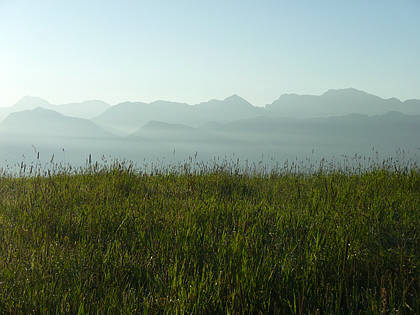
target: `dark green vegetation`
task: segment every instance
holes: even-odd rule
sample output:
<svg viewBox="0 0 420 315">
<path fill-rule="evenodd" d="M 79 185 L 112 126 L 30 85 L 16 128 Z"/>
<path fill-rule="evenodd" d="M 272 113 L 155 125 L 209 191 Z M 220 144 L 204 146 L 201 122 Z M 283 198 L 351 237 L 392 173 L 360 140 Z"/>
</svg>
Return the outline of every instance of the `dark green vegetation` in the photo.
<svg viewBox="0 0 420 315">
<path fill-rule="evenodd" d="M 163 312 L 208 313 L 355 313 L 420 312 L 419 272 L 420 254 L 420 175 L 417 167 L 403 170 L 376 168 L 360 173 L 346 173 L 341 171 L 319 172 L 309 175 L 284 172 L 247 176 L 225 168 L 193 172 L 144 174 L 117 164 L 110 167 L 98 167 L 76 172 L 64 171 L 49 175 L 15 178 L 3 175 L 0 179 L 0 313 L 60 312 L 75 313 L 159 313 Z"/>
</svg>

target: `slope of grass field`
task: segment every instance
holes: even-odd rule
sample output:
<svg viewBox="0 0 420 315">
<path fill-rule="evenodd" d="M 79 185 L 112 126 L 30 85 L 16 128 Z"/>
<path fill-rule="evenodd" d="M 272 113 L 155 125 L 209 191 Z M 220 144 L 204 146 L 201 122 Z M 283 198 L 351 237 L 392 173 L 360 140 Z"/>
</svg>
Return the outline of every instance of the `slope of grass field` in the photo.
<svg viewBox="0 0 420 315">
<path fill-rule="evenodd" d="M 363 172 L 322 171 L 305 174 L 286 172 L 247 175 L 224 168 L 190 172 L 142 173 L 117 163 L 110 167 L 90 167 L 81 171 L 61 171 L 17 177 L 4 175 L 0 176 L 0 313 L 163 313 L 322 313 L 326 314 L 369 313 L 420 313 L 419 271 L 420 255 L 420 175 L 417 167 L 409 169 L 372 168 Z"/>
</svg>

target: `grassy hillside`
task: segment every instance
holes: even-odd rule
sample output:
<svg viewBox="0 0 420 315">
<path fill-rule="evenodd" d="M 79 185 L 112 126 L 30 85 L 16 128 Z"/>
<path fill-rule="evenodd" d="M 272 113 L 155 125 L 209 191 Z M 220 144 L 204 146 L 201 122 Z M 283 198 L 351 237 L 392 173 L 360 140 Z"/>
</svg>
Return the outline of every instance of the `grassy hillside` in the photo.
<svg viewBox="0 0 420 315">
<path fill-rule="evenodd" d="M 371 313 L 389 312 L 420 313 L 419 269 L 420 257 L 420 174 L 418 169 L 392 171 L 388 168 L 378 168 L 357 174 L 334 171 L 304 175 L 287 172 L 248 176 L 226 169 L 206 169 L 193 173 L 187 170 L 182 174 L 143 174 L 128 167 L 116 164 L 111 167 L 97 167 L 75 172 L 65 171 L 20 178 L 3 175 L 0 179 L 0 313 L 58 312 L 77 313 L 159 313 L 163 312 L 208 313 L 359 313 L 360 309 Z"/>
</svg>

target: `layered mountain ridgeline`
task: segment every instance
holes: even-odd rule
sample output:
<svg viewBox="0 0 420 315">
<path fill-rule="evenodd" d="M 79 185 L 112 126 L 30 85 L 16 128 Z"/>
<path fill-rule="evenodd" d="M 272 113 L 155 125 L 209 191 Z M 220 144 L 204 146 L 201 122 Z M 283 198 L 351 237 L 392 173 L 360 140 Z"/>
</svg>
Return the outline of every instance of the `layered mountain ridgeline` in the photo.
<svg viewBox="0 0 420 315">
<path fill-rule="evenodd" d="M 239 96 L 234 95 L 223 100 L 212 100 L 194 105 L 189 105 L 185 103 L 180 103 L 164 101 L 158 101 L 150 103 L 134 102 L 127 102 L 116 105 L 94 119 L 96 123 L 129 133 L 133 132 L 143 125 L 150 121 L 160 121 L 172 124 L 183 124 L 196 127 L 211 121 L 225 122 L 254 117 L 265 114 L 264 108 L 254 106 Z"/>
<path fill-rule="evenodd" d="M 274 114 L 286 117 L 305 118 L 334 116 L 355 113 L 370 115 L 374 115 L 383 114 L 390 111 L 398 111 L 407 114 L 420 114 L 420 100 L 409 100 L 402 102 L 396 98 L 384 99 L 374 95 L 358 90 L 351 88 L 346 89 L 330 90 L 319 96 L 309 95 L 285 94 L 271 104 L 267 105 L 266 109 Z"/>
<path fill-rule="evenodd" d="M 45 100 L 38 97 L 27 96 L 23 98 L 13 106 L 0 108 L 0 117 L 14 112 L 33 109 L 40 107 L 56 111 L 64 115 L 82 118 L 93 119 L 99 123 L 128 128 L 129 125 L 133 132 L 140 126 L 152 120 L 198 126 L 210 122 L 226 122 L 255 117 L 267 114 L 295 118 L 307 118 L 336 116 L 356 113 L 370 115 L 377 115 L 392 111 L 397 111 L 410 115 L 420 115 L 420 100 L 407 100 L 403 102 L 395 98 L 386 99 L 352 88 L 329 90 L 320 96 L 314 95 L 284 94 L 272 103 L 262 107 L 255 106 L 236 94 L 221 100 L 212 100 L 194 105 L 160 100 L 151 103 L 137 102 L 125 102 L 112 106 L 100 100 L 91 100 L 83 102 L 58 105 L 54 105 Z"/>
<path fill-rule="evenodd" d="M 189 108 L 192 106 L 182 103 L 161 101 L 157 101 L 151 104 L 140 102 L 126 102 L 115 105 L 97 117 L 93 119 L 97 124 L 118 130 L 127 134 L 134 132 L 143 125 L 152 120 L 163 121 L 170 123 L 185 123 L 189 124 L 193 122 L 193 117 L 189 117 Z"/>
<path fill-rule="evenodd" d="M 75 117 L 79 118 L 90 119 L 99 115 L 103 112 L 110 108 L 110 105 L 102 101 L 98 100 L 90 100 L 82 102 L 76 103 L 71 103 L 59 105 L 54 105 L 43 99 L 38 97 L 25 96 L 14 105 L 10 107 L 6 107 L 0 108 L 0 119 L 4 119 L 8 115 L 12 113 L 21 111 L 26 110 L 32 110 L 38 108 L 42 108 L 52 110 L 67 116 Z"/>
<path fill-rule="evenodd" d="M 133 140 L 139 140 L 197 142 L 242 142 L 247 143 L 255 141 L 278 145 L 282 143 L 292 143 L 313 145 L 318 143 L 331 144 L 345 143 L 364 144 L 388 143 L 393 146 L 418 145 L 417 137 L 420 132 L 420 100 L 411 100 L 402 102 L 395 98 L 385 99 L 354 89 L 330 90 L 319 96 L 286 94 L 264 108 L 255 106 L 237 95 L 220 100 L 212 100 L 194 105 L 159 100 L 151 103 L 135 102 L 125 102 L 112 106 L 100 101 L 91 101 L 60 105 L 53 105 L 43 99 L 32 97 L 26 97 L 10 108 L 3 109 L 3 113 L 14 110 L 0 125 L 1 133 L 16 134 L 26 134 L 31 137 L 40 136 L 108 137 L 112 135 Z M 90 116 L 91 120 L 80 118 Z M 38 105 L 43 108 L 32 109 Z"/>
<path fill-rule="evenodd" d="M 5 120 L 0 123 L 0 133 L 2 134 L 27 136 L 30 137 L 38 136 L 59 137 L 72 137 L 95 138 L 109 138 L 113 136 L 99 127 L 89 120 L 85 119 L 65 116 L 52 110 L 41 108 L 36 108 L 31 110 L 24 110 L 10 114 Z"/>
<path fill-rule="evenodd" d="M 370 115 L 379 115 L 391 111 L 398 111 L 405 114 L 420 114 L 420 100 L 410 100 L 403 102 L 395 98 L 385 99 L 354 89 L 344 89 L 342 90 L 330 90 L 321 96 L 286 94 L 264 108 L 254 106 L 239 96 L 234 95 L 223 100 L 213 100 L 192 106 L 184 103 L 178 103 L 159 101 L 148 104 L 144 103 L 122 103 L 113 107 L 94 119 L 99 125 L 111 127 L 124 132 L 132 132 L 142 125 L 152 120 L 162 121 L 167 123 L 184 124 L 197 127 L 214 123 L 224 123 L 262 116 L 274 116 L 294 118 L 311 118 L 344 115 L 355 113 Z"/>
</svg>

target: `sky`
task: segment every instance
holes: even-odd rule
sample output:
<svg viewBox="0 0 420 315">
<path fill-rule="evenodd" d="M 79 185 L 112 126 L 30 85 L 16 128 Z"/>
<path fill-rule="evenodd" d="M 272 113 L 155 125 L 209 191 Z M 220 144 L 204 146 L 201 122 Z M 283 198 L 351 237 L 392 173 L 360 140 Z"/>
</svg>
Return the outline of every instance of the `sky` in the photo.
<svg viewBox="0 0 420 315">
<path fill-rule="evenodd" d="M 420 98 L 420 0 L 284 1 L 215 0 L 209 1 L 168 0 L 138 1 L 76 0 L 68 1 L 46 0 L 0 0 L 0 106 L 10 106 L 26 95 L 38 96 L 56 104 L 93 99 L 100 99 L 113 104 L 125 101 L 152 101 L 160 99 L 185 102 L 193 104 L 215 98 L 221 99 L 237 93 L 258 107 L 272 102 L 284 93 L 321 94 L 331 88 L 354 87 L 385 98 L 396 97 L 403 99 Z"/>
</svg>

